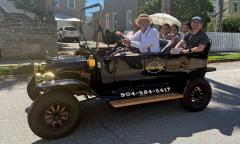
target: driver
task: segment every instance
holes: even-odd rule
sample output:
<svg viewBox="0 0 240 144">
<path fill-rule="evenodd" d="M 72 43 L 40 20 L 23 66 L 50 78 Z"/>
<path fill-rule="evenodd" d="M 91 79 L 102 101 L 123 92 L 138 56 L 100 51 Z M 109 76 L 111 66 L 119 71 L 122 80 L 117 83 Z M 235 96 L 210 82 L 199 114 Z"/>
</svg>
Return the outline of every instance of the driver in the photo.
<svg viewBox="0 0 240 144">
<path fill-rule="evenodd" d="M 126 46 L 133 47 L 137 48 L 141 53 L 150 53 L 148 52 L 155 53 L 159 53 L 160 51 L 159 40 L 159 36 L 158 31 L 154 28 L 151 27 L 152 21 L 148 14 L 142 14 L 136 19 L 136 23 L 140 26 L 140 30 L 134 34 L 131 38 L 127 38 L 123 40 L 123 42 Z"/>
</svg>

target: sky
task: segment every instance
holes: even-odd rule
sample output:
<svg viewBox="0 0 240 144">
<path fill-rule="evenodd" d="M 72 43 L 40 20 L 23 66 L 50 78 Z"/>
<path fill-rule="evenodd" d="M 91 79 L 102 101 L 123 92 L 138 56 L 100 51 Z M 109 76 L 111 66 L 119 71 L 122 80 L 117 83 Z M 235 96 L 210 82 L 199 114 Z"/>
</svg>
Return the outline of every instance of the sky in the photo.
<svg viewBox="0 0 240 144">
<path fill-rule="evenodd" d="M 93 5 L 91 4 L 101 3 L 103 6 L 104 0 L 86 0 L 86 6 Z M 87 14 L 85 15 L 89 16 L 92 14 L 90 13 L 99 9 L 91 9 L 85 13 Z"/>
<path fill-rule="evenodd" d="M 104 0 L 86 0 L 86 4 L 87 6 L 93 4 L 98 3 L 102 3 L 103 5 Z"/>
</svg>

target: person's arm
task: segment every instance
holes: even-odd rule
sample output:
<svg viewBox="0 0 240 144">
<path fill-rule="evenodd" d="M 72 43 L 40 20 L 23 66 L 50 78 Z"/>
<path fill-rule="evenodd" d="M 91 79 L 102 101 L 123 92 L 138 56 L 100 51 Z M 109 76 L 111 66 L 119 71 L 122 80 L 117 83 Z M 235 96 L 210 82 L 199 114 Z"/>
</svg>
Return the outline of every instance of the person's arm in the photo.
<svg viewBox="0 0 240 144">
<path fill-rule="evenodd" d="M 207 45 L 201 44 L 200 43 L 198 47 L 195 47 L 191 49 L 187 49 L 182 51 L 182 53 L 186 54 L 189 53 L 193 52 L 193 53 L 197 52 L 201 52 L 204 51 L 204 50 L 206 46 Z"/>
<path fill-rule="evenodd" d="M 125 38 L 126 38 L 128 37 L 121 32 L 120 31 L 116 31 L 115 34 L 120 37 Z"/>
<path fill-rule="evenodd" d="M 139 41 L 140 40 L 140 36 L 141 32 L 139 31 L 137 32 L 132 36 L 131 37 L 130 39 L 129 37 L 130 41 Z"/>
<path fill-rule="evenodd" d="M 183 41 L 182 39 L 180 42 L 179 41 L 175 47 L 176 48 L 183 48 L 183 47 L 185 43 L 184 39 Z"/>
<path fill-rule="evenodd" d="M 131 43 L 131 41 L 139 41 L 140 39 L 140 33 L 141 35 L 140 31 L 136 33 L 130 38 L 127 38 L 121 41 L 127 46 L 130 47 Z"/>
<path fill-rule="evenodd" d="M 148 37 L 144 39 L 142 39 L 140 43 L 140 41 L 131 41 L 131 42 L 130 46 L 138 48 L 147 52 L 149 47 L 152 47 L 150 46 L 156 42 L 156 41 L 159 42 L 159 35 L 157 31 L 152 30 L 148 35 Z"/>
</svg>

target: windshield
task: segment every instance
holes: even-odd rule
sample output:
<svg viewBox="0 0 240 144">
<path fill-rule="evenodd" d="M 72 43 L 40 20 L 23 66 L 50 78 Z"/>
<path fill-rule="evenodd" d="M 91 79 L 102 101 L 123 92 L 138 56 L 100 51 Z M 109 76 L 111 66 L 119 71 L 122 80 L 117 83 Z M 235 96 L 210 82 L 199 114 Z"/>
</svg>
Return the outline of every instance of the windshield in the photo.
<svg viewBox="0 0 240 144">
<path fill-rule="evenodd" d="M 80 45 L 85 45 L 87 44 L 92 46 L 89 47 L 93 47 L 92 45 L 95 45 L 96 47 L 96 42 L 99 41 L 98 38 L 99 18 L 101 10 L 101 8 L 99 4 L 95 4 L 84 8 L 83 7 L 81 20 L 80 27 L 80 35 L 79 42 L 80 40 Z"/>
</svg>

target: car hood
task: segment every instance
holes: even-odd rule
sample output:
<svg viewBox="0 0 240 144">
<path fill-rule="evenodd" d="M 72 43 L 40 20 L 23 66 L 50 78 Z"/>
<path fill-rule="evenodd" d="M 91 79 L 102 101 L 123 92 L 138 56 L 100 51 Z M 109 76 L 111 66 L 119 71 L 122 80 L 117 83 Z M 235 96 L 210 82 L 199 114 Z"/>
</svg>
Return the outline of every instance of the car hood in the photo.
<svg viewBox="0 0 240 144">
<path fill-rule="evenodd" d="M 57 57 L 51 57 L 47 59 L 47 67 L 49 70 L 58 71 L 74 71 L 85 70 L 83 69 L 87 68 L 87 60 L 85 56 L 61 56 Z"/>
</svg>

